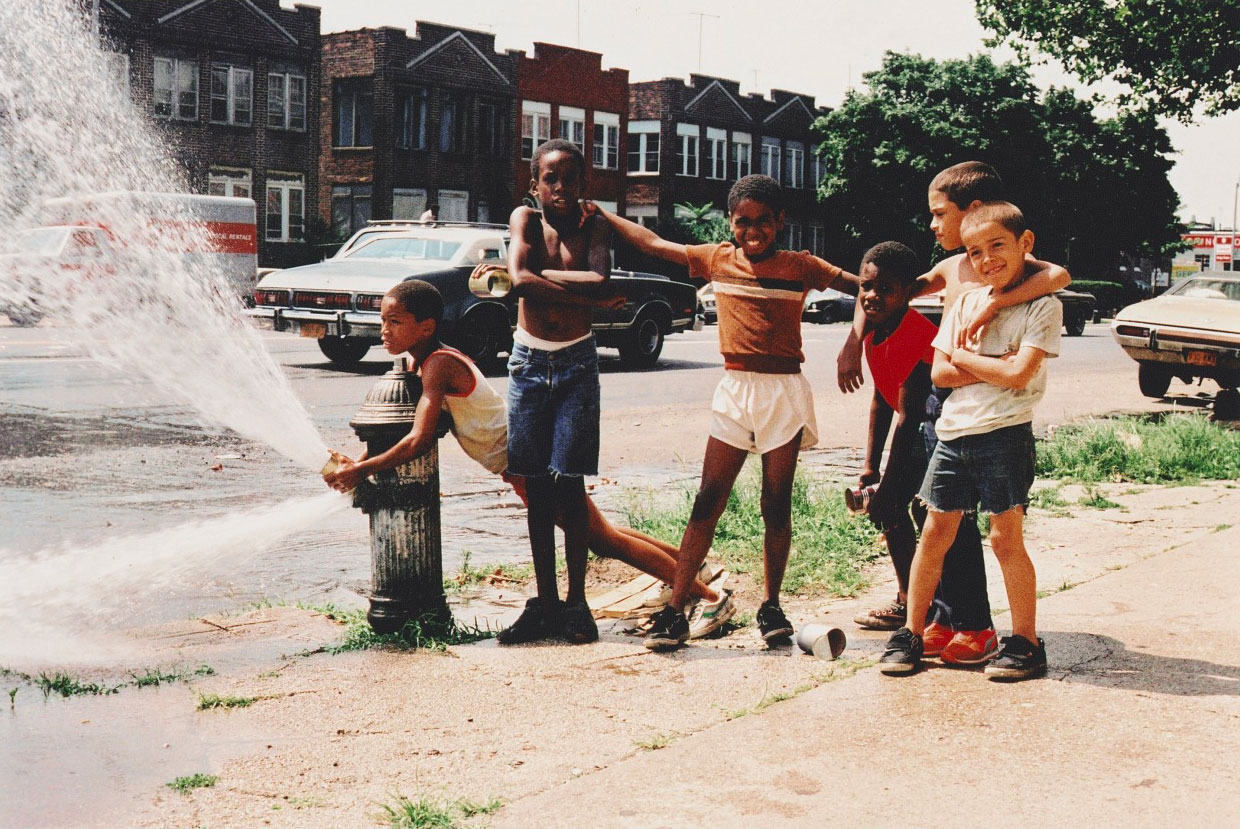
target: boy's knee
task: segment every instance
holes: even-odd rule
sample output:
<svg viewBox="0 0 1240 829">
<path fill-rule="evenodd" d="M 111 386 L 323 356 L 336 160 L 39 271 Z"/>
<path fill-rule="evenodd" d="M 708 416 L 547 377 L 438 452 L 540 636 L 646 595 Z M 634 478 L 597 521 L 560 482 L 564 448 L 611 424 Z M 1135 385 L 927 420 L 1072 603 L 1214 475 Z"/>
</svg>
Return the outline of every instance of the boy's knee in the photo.
<svg viewBox="0 0 1240 829">
<path fill-rule="evenodd" d="M 719 519 L 726 505 L 728 493 L 720 490 L 710 489 L 701 489 L 695 497 L 690 516 L 690 521 L 702 521 Z"/>
</svg>

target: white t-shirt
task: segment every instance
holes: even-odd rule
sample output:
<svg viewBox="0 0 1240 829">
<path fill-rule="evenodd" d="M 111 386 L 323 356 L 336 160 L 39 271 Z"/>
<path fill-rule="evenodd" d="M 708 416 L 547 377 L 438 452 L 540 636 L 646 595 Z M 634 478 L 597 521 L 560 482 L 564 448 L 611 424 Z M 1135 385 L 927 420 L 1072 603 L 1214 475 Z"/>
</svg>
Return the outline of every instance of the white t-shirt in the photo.
<svg viewBox="0 0 1240 829">
<path fill-rule="evenodd" d="M 1046 365 L 1044 361 L 1024 389 L 1006 389 L 983 381 L 954 389 L 945 402 L 935 429 L 941 439 L 950 440 L 968 435 L 981 434 L 1032 421 L 1034 405 L 1043 397 L 1046 387 Z M 1058 355 L 1062 322 L 1062 305 L 1052 295 L 1000 310 L 993 321 L 984 327 L 979 343 L 968 348 L 981 356 L 999 357 L 1028 345 L 1041 350 L 1050 358 Z M 956 302 L 932 343 L 935 349 L 950 354 L 965 315 L 969 315 L 990 296 L 991 289 L 986 287 L 968 291 Z"/>
</svg>

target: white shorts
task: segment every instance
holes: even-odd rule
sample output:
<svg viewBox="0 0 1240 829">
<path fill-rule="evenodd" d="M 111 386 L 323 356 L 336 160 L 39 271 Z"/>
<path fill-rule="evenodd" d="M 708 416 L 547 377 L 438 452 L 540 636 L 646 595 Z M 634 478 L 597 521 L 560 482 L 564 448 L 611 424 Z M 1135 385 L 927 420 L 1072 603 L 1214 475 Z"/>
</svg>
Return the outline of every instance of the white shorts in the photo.
<svg viewBox="0 0 1240 829">
<path fill-rule="evenodd" d="M 716 388 L 712 402 L 712 416 L 710 435 L 732 446 L 752 453 L 763 454 L 787 443 L 800 431 L 802 448 L 812 447 L 817 441 L 817 430 L 811 387 L 803 374 L 769 374 L 725 369 L 725 374 Z"/>
</svg>

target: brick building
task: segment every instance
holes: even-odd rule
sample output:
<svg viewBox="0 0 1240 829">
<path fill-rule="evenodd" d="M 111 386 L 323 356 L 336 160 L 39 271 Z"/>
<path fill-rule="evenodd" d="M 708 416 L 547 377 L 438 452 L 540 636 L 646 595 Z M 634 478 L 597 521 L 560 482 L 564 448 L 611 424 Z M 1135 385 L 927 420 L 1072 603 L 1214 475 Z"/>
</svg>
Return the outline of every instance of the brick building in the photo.
<svg viewBox="0 0 1240 829">
<path fill-rule="evenodd" d="M 600 53 L 537 42 L 532 58 L 521 53 L 517 63 L 519 109 L 513 153 L 515 160 L 514 193 L 518 202 L 528 194 L 530 179 L 530 160 L 535 147 L 552 137 L 566 138 L 581 147 L 588 163 L 584 193 L 612 210 L 623 210 L 625 189 L 624 148 L 626 144 L 629 101 L 628 71 L 623 69 L 602 69 Z"/>
<path fill-rule="evenodd" d="M 738 82 L 694 73 L 687 84 L 677 77 L 631 84 L 627 147 L 627 186 L 625 215 L 650 227 L 670 222 L 675 216 L 675 204 L 712 204 L 722 213 L 726 208 L 727 193 L 736 179 L 752 173 L 768 174 L 782 182 L 787 195 L 787 222 L 782 243 L 789 248 L 822 252 L 826 215 L 815 194 L 821 171 L 812 150 L 818 141 L 812 133 L 812 122 L 830 110 L 815 106 L 814 97 L 775 89 L 769 98 L 757 94 L 741 95 Z"/>
<path fill-rule="evenodd" d="M 314 255 L 305 241 L 305 220 L 317 213 L 318 143 L 317 139 L 320 38 L 320 12 L 314 7 L 281 8 L 279 0 L 100 0 L 99 9 L 100 29 L 109 49 L 117 55 L 117 74 L 128 82 L 134 101 L 147 109 L 164 134 L 175 157 L 189 173 L 191 185 L 196 192 L 253 198 L 258 204 L 259 265 L 279 267 L 306 262 Z"/>
<path fill-rule="evenodd" d="M 417 21 L 413 38 L 403 29 L 387 27 L 328 34 L 323 37 L 320 142 L 320 193 L 323 215 L 337 235 L 347 235 L 372 218 L 417 218 L 431 208 L 441 220 L 506 221 L 513 199 L 511 157 L 518 52 L 495 53 L 492 34 Z"/>
</svg>

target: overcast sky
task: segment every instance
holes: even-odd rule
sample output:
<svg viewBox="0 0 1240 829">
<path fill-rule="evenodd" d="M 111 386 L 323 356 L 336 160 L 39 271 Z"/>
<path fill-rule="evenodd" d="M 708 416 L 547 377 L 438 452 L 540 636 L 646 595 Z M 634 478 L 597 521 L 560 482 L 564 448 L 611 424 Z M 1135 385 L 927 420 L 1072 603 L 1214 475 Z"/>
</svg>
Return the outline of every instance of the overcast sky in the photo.
<svg viewBox="0 0 1240 829">
<path fill-rule="evenodd" d="M 535 41 L 574 46 L 602 53 L 604 66 L 628 68 L 631 82 L 704 73 L 739 80 L 743 92 L 785 89 L 815 96 L 818 104 L 837 106 L 849 85 L 860 85 L 860 74 L 879 67 L 884 50 L 909 51 L 941 59 L 962 57 L 983 50 L 984 31 L 975 20 L 973 0 L 825 0 L 766 3 L 751 0 L 457 0 L 443 4 L 412 3 L 407 0 L 305 0 L 321 8 L 323 33 L 387 25 L 414 31 L 417 18 L 495 33 L 497 49 L 532 49 Z M 1181 197 L 1182 217 L 1231 223 L 1236 182 L 1240 179 L 1240 112 L 1226 117 L 1200 121 L 1192 127 L 1167 124 L 1178 153 L 1170 179 Z M 1057 67 L 1046 67 L 1035 74 L 1041 86 L 1071 82 Z M 1001 60 L 1011 55 L 1001 50 L 994 55 Z"/>
</svg>

